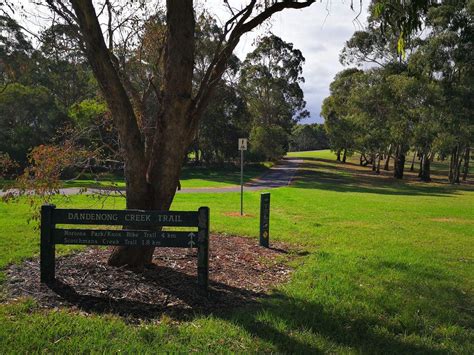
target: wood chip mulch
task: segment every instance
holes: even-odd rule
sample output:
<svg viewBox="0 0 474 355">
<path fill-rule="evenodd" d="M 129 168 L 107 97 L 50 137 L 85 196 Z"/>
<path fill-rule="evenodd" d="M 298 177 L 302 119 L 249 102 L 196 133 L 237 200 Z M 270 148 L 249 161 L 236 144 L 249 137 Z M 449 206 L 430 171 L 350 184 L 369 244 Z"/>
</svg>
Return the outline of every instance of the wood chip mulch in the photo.
<svg viewBox="0 0 474 355">
<path fill-rule="evenodd" d="M 40 307 L 54 309 L 65 307 L 87 313 L 110 313 L 125 317 L 129 321 L 135 321 L 159 318 L 163 313 L 178 319 L 184 319 L 194 313 L 213 313 L 257 302 L 278 284 L 288 280 L 291 270 L 286 261 L 296 255 L 287 245 L 280 243 L 272 243 L 272 248 L 259 247 L 256 239 L 231 236 L 212 235 L 210 241 L 210 293 L 208 297 L 201 295 L 198 290 L 196 281 L 197 265 L 196 250 L 176 248 L 156 248 L 152 265 L 141 272 L 136 272 L 123 268 L 109 267 L 106 262 L 110 251 L 100 248 L 88 248 L 83 251 L 56 258 L 56 283 L 50 287 L 39 284 L 39 259 L 29 260 L 20 265 L 13 265 L 8 268 L 6 286 L 9 301 L 26 296 L 34 298 Z"/>
</svg>

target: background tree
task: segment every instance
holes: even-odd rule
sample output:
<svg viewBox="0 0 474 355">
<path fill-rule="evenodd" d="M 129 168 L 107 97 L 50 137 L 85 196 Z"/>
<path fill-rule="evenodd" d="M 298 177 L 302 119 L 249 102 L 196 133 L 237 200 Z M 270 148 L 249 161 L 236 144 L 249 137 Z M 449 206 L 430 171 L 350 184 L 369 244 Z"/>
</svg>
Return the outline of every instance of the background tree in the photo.
<svg viewBox="0 0 474 355">
<path fill-rule="evenodd" d="M 337 155 L 337 160 L 341 162 L 341 153 L 342 155 L 342 161 L 345 162 L 347 154 L 351 154 L 354 147 L 353 123 L 349 118 L 350 105 L 349 100 L 350 94 L 357 78 L 362 72 L 357 69 L 347 69 L 337 74 L 334 80 L 330 85 L 330 96 L 323 101 L 321 114 L 325 119 L 325 127 L 330 143 L 331 148 Z"/>
<path fill-rule="evenodd" d="M 422 40 L 418 50 L 410 59 L 410 69 L 419 77 L 438 85 L 441 91 L 437 110 L 442 116 L 439 127 L 441 133 L 436 140 L 436 144 L 442 156 L 450 156 L 450 165 L 449 180 L 453 183 L 459 183 L 463 159 L 466 176 L 469 168 L 469 154 L 474 138 L 473 97 L 474 68 L 473 39 L 474 31 L 474 8 L 471 1 L 445 2 L 429 9 L 427 20 L 431 30 L 428 36 Z"/>
<path fill-rule="evenodd" d="M 354 148 L 358 150 L 361 154 L 361 164 L 365 165 L 372 164 L 372 170 L 380 173 L 380 165 L 383 158 L 389 159 L 391 143 L 388 123 L 389 121 L 387 117 L 389 113 L 386 100 L 388 96 L 385 81 L 383 69 L 373 69 L 367 71 L 362 75 L 358 75 L 352 87 L 348 101 L 349 112 L 350 112 L 349 118 L 353 123 Z"/>
<path fill-rule="evenodd" d="M 353 139 L 355 148 L 363 154 L 368 151 L 371 156 L 370 161 L 375 162 L 374 156 L 386 157 L 385 167 L 388 168 L 390 157 L 394 153 L 394 177 L 403 178 L 406 155 L 410 149 L 420 155 L 421 163 L 419 175 L 423 181 L 430 181 L 430 163 L 436 153 L 450 157 L 450 182 L 459 182 L 462 167 L 467 175 L 469 165 L 470 147 L 473 139 L 472 102 L 468 97 L 472 97 L 473 77 L 472 39 L 473 9 L 469 1 L 417 4 L 405 2 L 395 3 L 381 0 L 371 2 L 367 29 L 354 33 L 341 53 L 341 63 L 363 65 L 370 63 L 378 65 L 380 69 L 367 71 L 357 85 L 352 85 L 348 108 L 344 114 L 334 114 L 341 105 L 336 102 L 337 97 L 332 95 L 324 102 L 323 111 L 328 117 L 326 125 L 331 131 L 334 144 L 338 143 L 342 147 L 345 140 Z M 412 32 L 408 36 L 397 23 L 410 22 L 409 15 L 413 10 L 412 6 L 419 6 L 420 16 L 412 22 Z M 380 16 L 383 11 L 391 11 L 390 20 Z M 429 35 L 416 37 L 424 28 Z M 342 124 L 340 117 L 345 117 L 350 124 Z M 349 97 L 345 92 L 343 97 Z"/>
<path fill-rule="evenodd" d="M 302 53 L 291 44 L 274 35 L 270 35 L 261 38 L 257 41 L 255 50 L 248 54 L 242 65 L 241 74 L 240 89 L 247 104 L 252 123 L 252 136 L 259 141 L 251 142 L 253 152 L 267 159 L 275 159 L 282 156 L 288 150 L 289 142 L 289 136 L 294 125 L 303 118 L 308 116 L 309 112 L 304 109 L 306 104 L 300 83 L 304 82 L 302 71 L 304 60 Z M 266 136 L 262 130 L 270 130 L 278 135 L 278 148 L 272 152 L 275 142 L 259 139 Z"/>
<path fill-rule="evenodd" d="M 316 124 L 299 124 L 295 126 L 292 132 L 290 139 L 290 151 L 304 151 L 325 149 L 329 148 L 329 143 L 327 135 L 323 124 Z"/>
<path fill-rule="evenodd" d="M 7 86 L 0 95 L 0 151 L 8 153 L 12 159 L 25 166 L 27 159 L 27 155 L 30 149 L 52 139 L 56 134 L 57 130 L 61 128 L 65 123 L 67 119 L 66 115 L 60 108 L 50 91 L 44 87 L 30 87 L 16 83 Z"/>
</svg>

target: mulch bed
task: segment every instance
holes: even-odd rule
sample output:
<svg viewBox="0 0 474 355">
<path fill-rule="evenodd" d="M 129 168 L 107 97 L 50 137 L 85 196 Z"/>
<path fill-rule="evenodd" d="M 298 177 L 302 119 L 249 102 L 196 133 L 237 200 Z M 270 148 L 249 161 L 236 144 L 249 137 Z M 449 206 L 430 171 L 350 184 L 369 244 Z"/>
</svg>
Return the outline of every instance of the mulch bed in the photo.
<svg viewBox="0 0 474 355">
<path fill-rule="evenodd" d="M 273 243 L 270 249 L 259 247 L 256 239 L 231 236 L 212 235 L 210 241 L 210 295 L 206 297 L 199 294 L 196 282 L 197 265 L 196 250 L 177 248 L 156 248 L 152 265 L 141 272 L 108 266 L 106 262 L 110 251 L 100 248 L 91 248 L 56 259 L 56 283 L 50 287 L 39 284 L 39 259 L 29 260 L 20 265 L 12 265 L 7 270 L 7 293 L 10 300 L 26 296 L 34 298 L 40 307 L 52 309 L 67 307 L 87 313 L 111 313 L 125 317 L 129 321 L 158 318 L 165 313 L 177 319 L 183 319 L 194 313 L 213 313 L 255 302 L 278 284 L 288 280 L 291 270 L 285 262 L 295 253 L 290 253 L 287 245 L 280 243 Z"/>
</svg>

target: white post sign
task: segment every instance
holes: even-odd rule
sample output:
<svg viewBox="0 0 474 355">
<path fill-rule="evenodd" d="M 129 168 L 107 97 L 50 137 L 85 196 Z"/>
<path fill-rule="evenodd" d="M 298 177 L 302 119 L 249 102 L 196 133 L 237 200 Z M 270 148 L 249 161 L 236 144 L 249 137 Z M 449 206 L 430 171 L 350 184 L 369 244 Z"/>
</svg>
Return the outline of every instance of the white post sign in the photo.
<svg viewBox="0 0 474 355">
<path fill-rule="evenodd" d="M 238 148 L 241 152 L 241 205 L 240 211 L 241 217 L 243 214 L 243 169 L 244 155 L 244 151 L 247 150 L 247 138 L 239 138 L 238 141 Z"/>
<path fill-rule="evenodd" d="M 238 144 L 239 150 L 243 151 L 247 150 L 247 139 L 245 138 L 239 138 L 238 140 Z"/>
</svg>

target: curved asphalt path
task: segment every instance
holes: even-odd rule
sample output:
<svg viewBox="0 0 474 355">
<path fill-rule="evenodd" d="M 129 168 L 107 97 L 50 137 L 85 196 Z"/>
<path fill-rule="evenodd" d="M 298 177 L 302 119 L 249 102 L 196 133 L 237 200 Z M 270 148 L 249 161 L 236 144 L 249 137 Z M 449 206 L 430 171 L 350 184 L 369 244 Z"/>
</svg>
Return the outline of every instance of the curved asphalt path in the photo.
<svg viewBox="0 0 474 355">
<path fill-rule="evenodd" d="M 255 191 L 275 188 L 289 186 L 298 170 L 302 160 L 293 158 L 284 158 L 263 175 L 248 182 L 244 186 L 244 191 Z M 124 193 L 124 190 L 108 189 L 89 188 L 85 191 L 80 188 L 64 188 L 59 190 L 60 194 L 64 195 L 87 194 L 99 194 Z M 240 185 L 235 185 L 235 186 L 211 188 L 184 188 L 176 192 L 178 193 L 219 193 L 240 192 Z M 2 196 L 12 190 L 0 191 L 0 196 Z"/>
</svg>

